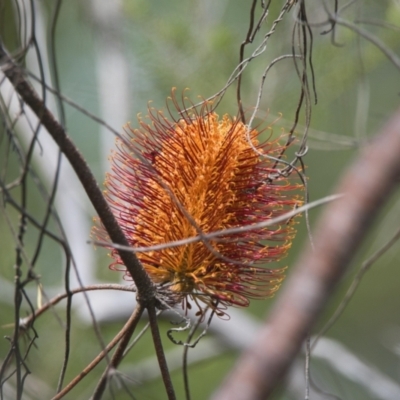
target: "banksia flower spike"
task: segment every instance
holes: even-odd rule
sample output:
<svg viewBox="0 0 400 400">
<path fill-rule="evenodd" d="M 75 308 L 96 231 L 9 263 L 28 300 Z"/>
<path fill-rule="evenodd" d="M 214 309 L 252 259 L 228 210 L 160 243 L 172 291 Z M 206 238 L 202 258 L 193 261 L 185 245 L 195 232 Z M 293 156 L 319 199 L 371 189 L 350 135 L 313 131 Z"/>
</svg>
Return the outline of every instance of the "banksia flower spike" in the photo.
<svg viewBox="0 0 400 400">
<path fill-rule="evenodd" d="M 285 149 L 275 140 L 259 143 L 259 132 L 254 129 L 247 135 L 247 127 L 238 119 L 224 115 L 221 119 L 207 104 L 192 111 L 181 110 L 174 97 L 173 104 L 180 115 L 179 119 L 168 118 L 153 109 L 149 109 L 149 124 L 139 117 L 140 129 L 128 129 L 126 141 L 117 138 L 117 150 L 111 155 L 112 171 L 106 178 L 106 196 L 128 240 L 133 247 L 147 247 L 197 236 L 199 228 L 203 234 L 220 230 L 248 225 L 273 219 L 302 204 L 299 196 L 295 194 L 301 185 L 289 181 L 293 178 L 279 175 L 276 161 L 259 155 L 278 157 Z M 184 301 L 184 307 L 190 307 L 187 298 L 193 298 L 202 313 L 205 304 L 222 312 L 228 305 L 247 306 L 250 299 L 268 297 L 275 293 L 284 277 L 285 268 L 275 269 L 267 268 L 265 264 L 277 261 L 286 255 L 295 233 L 293 220 L 287 223 L 224 235 L 208 240 L 136 254 L 156 285 L 169 293 L 173 302 Z M 110 268 L 125 270 L 117 251 L 113 249 L 111 253 L 114 260 Z"/>
</svg>

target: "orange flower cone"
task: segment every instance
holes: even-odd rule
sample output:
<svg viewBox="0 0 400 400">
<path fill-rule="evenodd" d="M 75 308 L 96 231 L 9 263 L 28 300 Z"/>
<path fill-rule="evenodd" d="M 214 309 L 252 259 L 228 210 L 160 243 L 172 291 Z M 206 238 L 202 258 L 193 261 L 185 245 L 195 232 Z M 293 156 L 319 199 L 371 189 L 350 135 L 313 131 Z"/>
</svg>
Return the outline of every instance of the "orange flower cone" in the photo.
<svg viewBox="0 0 400 400">
<path fill-rule="evenodd" d="M 106 178 L 106 196 L 118 221 L 132 247 L 147 247 L 197 236 L 199 228 L 203 234 L 230 228 L 241 227 L 273 219 L 302 204 L 298 194 L 299 184 L 290 182 L 293 178 L 280 175 L 275 161 L 257 154 L 276 157 L 285 149 L 276 140 L 259 143 L 257 130 L 253 130 L 247 135 L 247 126 L 237 119 L 225 115 L 221 118 L 206 105 L 191 112 L 181 110 L 174 100 L 174 104 L 181 116 L 180 120 L 170 120 L 160 112 L 149 109 L 149 125 L 139 118 L 140 129 L 129 129 L 127 140 L 117 139 L 117 150 L 111 155 L 112 171 Z M 188 307 L 187 298 L 192 298 L 202 311 L 201 303 L 221 310 L 230 305 L 247 306 L 251 298 L 269 297 L 275 293 L 284 277 L 285 268 L 271 269 L 265 265 L 279 260 L 286 255 L 295 233 L 293 220 L 287 223 L 221 236 L 212 239 L 154 251 L 136 253 L 139 259 L 155 284 Z M 114 260 L 110 268 L 126 271 L 117 251 L 113 249 L 111 253 Z"/>
</svg>

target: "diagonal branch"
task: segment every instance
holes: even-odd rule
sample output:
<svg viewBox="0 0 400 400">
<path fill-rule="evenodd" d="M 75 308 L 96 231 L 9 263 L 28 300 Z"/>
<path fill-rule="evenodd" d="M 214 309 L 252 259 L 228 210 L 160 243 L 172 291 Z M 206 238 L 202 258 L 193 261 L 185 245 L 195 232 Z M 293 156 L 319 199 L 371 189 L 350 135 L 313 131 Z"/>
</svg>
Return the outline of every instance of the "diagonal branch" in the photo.
<svg viewBox="0 0 400 400">
<path fill-rule="evenodd" d="M 127 246 L 129 245 L 110 208 L 103 196 L 91 171 L 83 157 L 69 137 L 61 125 L 47 108 L 32 86 L 26 79 L 23 71 L 8 54 L 0 41 L 0 64 L 3 72 L 12 84 L 25 103 L 30 107 L 55 141 L 72 166 L 88 196 L 100 218 L 112 242 Z M 154 289 L 150 279 L 137 258 L 134 253 L 118 250 L 123 261 L 127 269 L 135 282 L 138 292 L 138 297 L 140 301 L 146 302 L 154 298 Z"/>
<path fill-rule="evenodd" d="M 133 331 L 137 325 L 139 321 L 144 309 L 142 305 L 138 304 L 131 316 L 124 326 L 120 331 L 112 340 L 93 361 L 78 374 L 71 382 L 52 398 L 52 400 L 60 400 L 70 391 L 85 377 L 96 367 L 119 341 L 123 341 L 128 337 L 128 342 L 131 336 Z M 101 394 L 97 397 L 97 399 L 101 399 Z M 104 387 L 101 389 L 104 390 Z"/>
<path fill-rule="evenodd" d="M 110 375 L 118 366 L 122 359 L 124 355 L 125 350 L 128 345 L 143 312 L 144 308 L 139 304 L 135 309 L 130 319 L 124 328 L 126 327 L 124 334 L 122 337 L 118 347 L 115 352 L 110 362 L 102 376 L 96 388 L 92 397 L 93 400 L 99 400 L 101 399 L 107 384 L 108 379 Z"/>
<path fill-rule="evenodd" d="M 400 173 L 400 110 L 399 109 L 379 134 L 364 148 L 359 157 L 347 171 L 335 191 L 345 195 L 328 206 L 321 217 L 315 233 L 315 252 L 308 246 L 301 256 L 281 295 L 277 301 L 266 324 L 259 333 L 252 345 L 240 358 L 230 375 L 213 397 L 214 400 L 251 400 L 267 398 L 287 371 L 308 334 L 317 320 L 340 278 L 341 278 L 364 237 L 391 191 L 399 183 Z"/>
</svg>

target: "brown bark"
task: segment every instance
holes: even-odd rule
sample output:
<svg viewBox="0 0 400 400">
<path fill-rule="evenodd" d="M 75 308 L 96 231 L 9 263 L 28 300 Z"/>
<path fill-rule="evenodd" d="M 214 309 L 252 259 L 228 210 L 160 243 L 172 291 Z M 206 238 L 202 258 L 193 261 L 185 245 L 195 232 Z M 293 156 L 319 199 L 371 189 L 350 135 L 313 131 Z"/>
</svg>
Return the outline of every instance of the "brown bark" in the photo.
<svg viewBox="0 0 400 400">
<path fill-rule="evenodd" d="M 213 396 L 213 400 L 245 400 L 266 399 L 281 380 L 298 353 L 302 344 L 323 310 L 338 281 L 343 275 L 376 216 L 389 196 L 392 189 L 398 184 L 400 175 L 400 109 L 381 131 L 361 152 L 359 156 L 344 174 L 335 192 L 345 194 L 340 199 L 328 205 L 320 218 L 314 234 L 315 250 L 308 246 L 301 255 L 273 309 L 266 323 L 248 350 L 244 352 L 223 384 Z"/>
</svg>

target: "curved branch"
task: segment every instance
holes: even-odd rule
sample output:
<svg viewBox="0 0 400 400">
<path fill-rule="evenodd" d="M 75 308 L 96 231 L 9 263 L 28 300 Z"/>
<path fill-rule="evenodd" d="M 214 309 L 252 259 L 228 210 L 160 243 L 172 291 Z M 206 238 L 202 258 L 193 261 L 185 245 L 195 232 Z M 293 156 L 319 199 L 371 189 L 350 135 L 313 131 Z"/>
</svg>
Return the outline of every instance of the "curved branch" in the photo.
<svg viewBox="0 0 400 400">
<path fill-rule="evenodd" d="M 343 197 L 327 206 L 320 219 L 315 234 L 315 252 L 309 246 L 303 252 L 274 307 L 267 321 L 250 348 L 240 357 L 229 377 L 214 395 L 213 400 L 265 399 L 272 392 L 286 372 L 299 351 L 302 344 L 323 310 L 339 279 L 341 278 L 373 221 L 387 199 L 392 189 L 398 184 L 400 176 L 400 109 L 380 132 L 364 149 L 359 157 L 343 176 L 335 192 L 345 193 Z"/>
<path fill-rule="evenodd" d="M 54 297 L 42 306 L 36 310 L 31 314 L 24 318 L 20 322 L 20 327 L 25 330 L 31 327 L 33 321 L 37 319 L 41 315 L 49 309 L 53 307 L 57 304 L 62 300 L 66 298 L 75 294 L 89 291 L 102 290 L 116 290 L 132 292 L 137 292 L 134 288 L 117 284 L 96 284 L 83 287 L 80 287 L 73 289 L 68 293 L 62 293 Z"/>
</svg>

